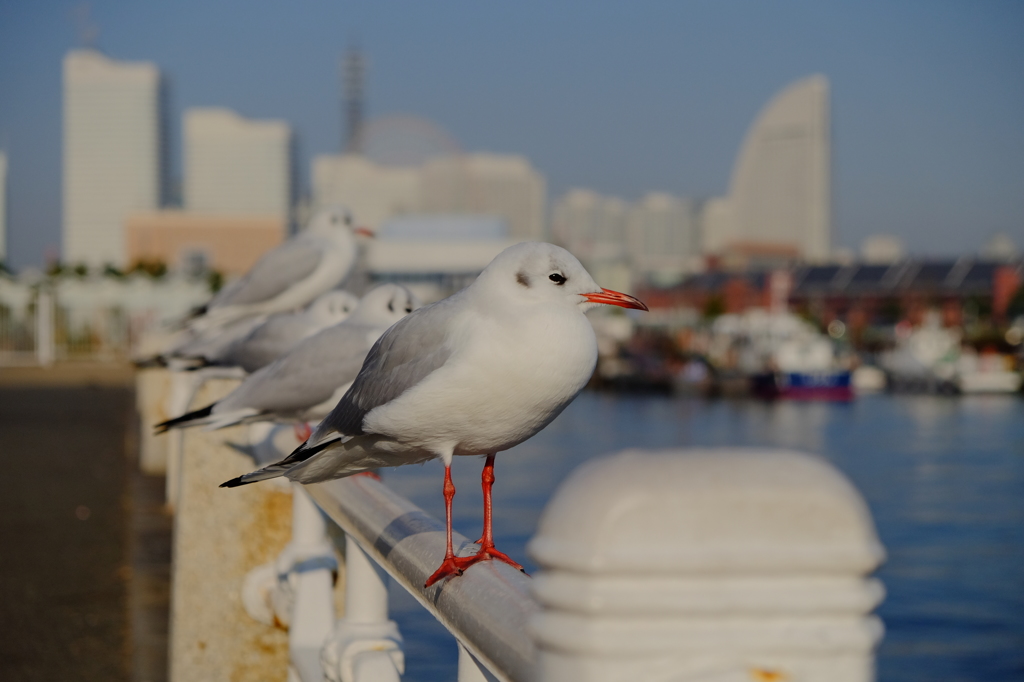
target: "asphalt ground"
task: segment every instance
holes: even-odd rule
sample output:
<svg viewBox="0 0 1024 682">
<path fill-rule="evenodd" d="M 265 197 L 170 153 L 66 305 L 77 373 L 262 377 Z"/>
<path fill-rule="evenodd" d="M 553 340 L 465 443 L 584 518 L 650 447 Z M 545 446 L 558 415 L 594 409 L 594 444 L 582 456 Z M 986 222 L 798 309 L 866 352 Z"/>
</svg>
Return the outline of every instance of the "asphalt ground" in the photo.
<svg viewBox="0 0 1024 682">
<path fill-rule="evenodd" d="M 135 418 L 133 390 L 123 385 L 6 385 L 0 380 L 0 534 L 0 681 L 66 680 L 146 680 L 156 682 L 166 679 L 166 611 L 170 553 L 170 521 L 162 511 L 162 478 L 142 477 L 135 465 Z"/>
</svg>

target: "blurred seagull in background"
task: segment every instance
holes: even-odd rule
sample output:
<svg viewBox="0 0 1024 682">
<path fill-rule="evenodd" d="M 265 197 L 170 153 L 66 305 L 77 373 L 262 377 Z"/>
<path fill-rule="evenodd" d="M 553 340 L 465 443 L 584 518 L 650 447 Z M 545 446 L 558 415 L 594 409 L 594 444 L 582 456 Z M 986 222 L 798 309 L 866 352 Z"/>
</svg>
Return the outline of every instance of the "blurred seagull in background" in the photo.
<svg viewBox="0 0 1024 682">
<path fill-rule="evenodd" d="M 172 428 L 205 425 L 212 430 L 236 424 L 257 421 L 287 421 L 302 422 L 321 419 L 328 413 L 355 378 L 367 353 L 374 343 L 388 328 L 418 307 L 418 301 L 406 288 L 394 284 L 385 284 L 367 293 L 353 312 L 345 321 L 321 331 L 301 341 L 287 354 L 250 375 L 233 391 L 222 399 L 205 407 L 156 425 L 158 434 Z"/>
<path fill-rule="evenodd" d="M 315 333 L 344 321 L 359 305 L 359 298 L 345 290 L 334 290 L 321 295 L 302 311 L 278 313 L 265 318 L 259 316 L 257 325 L 241 338 L 234 338 L 214 351 L 192 355 L 205 366 L 239 367 L 247 373 L 252 373 L 284 355 L 299 342 Z M 230 325 L 224 332 L 229 332 L 234 325 Z"/>
<path fill-rule="evenodd" d="M 491 523 L 491 490 L 495 454 L 518 445 L 544 428 L 571 402 L 592 376 L 598 356 L 595 333 L 584 311 L 601 304 L 648 310 L 637 298 L 600 287 L 569 251 L 547 243 L 525 243 L 507 248 L 488 265 L 472 285 L 446 299 L 413 312 L 390 328 L 373 346 L 351 387 L 305 442 L 283 461 L 221 484 L 228 488 L 280 476 L 305 484 L 349 476 L 377 468 L 442 459 L 445 469 L 443 492 L 446 506 L 447 546 L 445 559 L 425 586 L 462 572 L 476 562 L 494 558 L 523 570 L 520 565 L 494 547 Z M 455 491 L 449 468 L 455 455 L 483 455 L 484 528 L 476 555 L 456 558 L 452 549 L 451 506 Z"/>
<path fill-rule="evenodd" d="M 330 207 L 319 210 L 313 217 L 305 230 L 264 255 L 243 277 L 225 287 L 189 321 L 189 327 L 199 332 L 224 325 L 242 318 L 295 310 L 304 307 L 320 295 L 338 286 L 351 272 L 356 262 L 357 250 L 354 234 L 373 235 L 364 228 L 354 228 L 351 213 L 342 207 Z"/>
</svg>

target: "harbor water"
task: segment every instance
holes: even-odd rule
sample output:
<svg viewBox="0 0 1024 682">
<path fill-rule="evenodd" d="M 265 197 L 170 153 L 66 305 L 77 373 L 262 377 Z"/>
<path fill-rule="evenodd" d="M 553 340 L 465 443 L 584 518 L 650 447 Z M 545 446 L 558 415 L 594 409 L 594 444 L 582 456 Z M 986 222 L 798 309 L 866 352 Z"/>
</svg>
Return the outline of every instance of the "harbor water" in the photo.
<svg viewBox="0 0 1024 682">
<path fill-rule="evenodd" d="M 534 570 L 524 550 L 543 508 L 561 481 L 584 460 L 630 447 L 745 446 L 786 448 L 821 454 L 849 476 L 868 501 L 889 559 L 878 572 L 888 594 L 879 611 L 887 630 L 878 654 L 878 679 L 882 682 L 983 680 L 987 682 L 1024 680 L 1024 401 L 1017 396 L 866 396 L 849 403 L 726 401 L 585 392 L 541 434 L 497 458 L 494 497 L 496 546 Z M 455 680 L 457 653 L 453 638 L 400 588 L 392 586 L 392 614 L 406 639 L 406 681 L 433 682 Z M 438 518 L 443 518 L 442 465 L 434 462 L 382 472 L 386 483 Z M 452 469 L 455 483 L 454 522 L 458 531 L 475 540 L 481 523 L 480 458 L 457 458 Z"/>
</svg>

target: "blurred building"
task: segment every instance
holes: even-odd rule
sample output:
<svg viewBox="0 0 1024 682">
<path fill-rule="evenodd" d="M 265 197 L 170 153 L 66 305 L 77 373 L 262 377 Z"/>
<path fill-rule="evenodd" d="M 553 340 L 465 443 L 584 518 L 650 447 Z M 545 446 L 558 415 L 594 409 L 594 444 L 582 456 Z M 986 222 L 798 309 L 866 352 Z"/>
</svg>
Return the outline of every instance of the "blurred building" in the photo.
<svg viewBox="0 0 1024 682">
<path fill-rule="evenodd" d="M 381 164 L 359 154 L 316 156 L 313 161 L 312 174 L 314 202 L 316 206 L 343 205 L 350 209 L 359 225 L 376 229 L 390 218 L 416 212 L 419 206 L 420 186 L 419 168 L 412 166 L 396 166 Z"/>
<path fill-rule="evenodd" d="M 648 194 L 632 206 L 629 212 L 627 229 L 629 253 L 634 277 L 666 286 L 677 283 L 686 275 L 699 268 L 699 235 L 694 201 L 687 199 L 680 199 L 669 194 L 656 192 Z"/>
<path fill-rule="evenodd" d="M 485 153 L 475 153 L 453 156 L 437 157 L 425 163 L 420 169 L 420 211 L 424 213 L 454 213 L 497 216 L 508 222 L 510 238 L 518 241 L 529 240 L 543 240 L 545 236 L 544 218 L 546 189 L 543 176 L 522 156 Z"/>
<path fill-rule="evenodd" d="M 554 240 L 578 257 L 595 277 L 602 281 L 629 288 L 632 282 L 653 282 L 663 287 L 678 283 L 685 275 L 700 268 L 698 221 L 694 201 L 654 191 L 631 204 L 617 198 L 604 196 L 586 189 L 573 189 L 556 202 L 552 212 L 552 235 Z"/>
<path fill-rule="evenodd" d="M 500 218 L 459 215 L 414 215 L 392 218 L 378 227 L 376 238 L 367 243 L 366 264 L 371 283 L 396 282 L 409 287 L 418 297 L 427 302 L 439 300 L 469 285 L 500 251 L 521 240 L 510 239 L 508 225 Z"/>
<path fill-rule="evenodd" d="M 215 214 L 249 214 L 288 219 L 293 202 L 292 153 L 292 134 L 287 122 L 274 120 L 262 121 L 248 120 L 226 108 L 191 108 L 184 112 L 184 205 L 190 211 Z"/>
<path fill-rule="evenodd" d="M 742 261 L 780 261 L 797 258 L 813 261 L 828 260 L 831 246 L 831 198 L 829 89 L 826 77 L 815 75 L 792 84 L 775 96 L 761 112 L 748 132 L 733 170 L 728 196 L 706 202 L 702 217 L 703 247 L 706 253 L 737 257 Z"/>
<path fill-rule="evenodd" d="M 839 317 L 854 329 L 873 324 L 892 324 L 904 319 L 918 324 L 928 309 L 941 309 L 948 324 L 959 324 L 967 304 L 986 310 L 997 320 L 1004 319 L 1015 296 L 1024 282 L 1024 261 L 1001 262 L 964 257 L 956 260 L 904 260 L 888 264 L 856 263 L 845 265 L 799 265 L 782 270 L 737 272 L 711 271 L 689 277 L 676 287 L 646 291 L 637 294 L 654 310 L 686 308 L 707 311 L 716 308 L 721 312 L 737 313 L 752 308 L 770 308 L 777 297 L 789 307 L 804 311 L 825 322 Z"/>
<path fill-rule="evenodd" d="M 160 206 L 164 189 L 164 132 L 162 124 L 161 77 L 156 65 L 146 62 L 117 62 L 92 49 L 68 52 L 63 64 L 63 261 L 97 266 L 126 264 L 123 220 L 129 212 L 155 209 Z"/>
<path fill-rule="evenodd" d="M 625 260 L 628 254 L 626 242 L 626 227 L 629 204 L 622 199 L 601 195 L 586 189 L 573 189 L 566 193 L 553 207 L 551 223 L 552 238 L 585 263 L 615 262 Z"/>
<path fill-rule="evenodd" d="M 7 204 L 6 200 L 7 180 L 7 158 L 4 152 L 0 150 L 0 263 L 5 262 L 7 257 L 7 244 L 6 240 L 7 226 Z"/>
<path fill-rule="evenodd" d="M 878 234 L 869 236 L 862 242 L 861 251 L 861 257 L 867 264 L 894 264 L 904 257 L 904 246 L 902 240 L 893 235 Z"/>
<path fill-rule="evenodd" d="M 349 207 L 360 224 L 375 230 L 393 217 L 408 215 L 455 215 L 498 218 L 506 224 L 511 240 L 545 239 L 545 179 L 523 156 L 486 153 L 463 153 L 454 139 L 436 124 L 418 117 L 401 115 L 384 117 L 364 124 L 350 147 L 359 153 L 316 156 L 312 163 L 313 207 L 342 203 Z"/>
<path fill-rule="evenodd" d="M 287 235 L 287 221 L 284 215 L 262 214 L 253 215 L 205 213 L 176 210 L 165 210 L 130 214 L 127 219 L 125 229 L 125 249 L 128 263 L 161 262 L 173 270 L 195 272 L 212 269 L 229 276 L 241 276 L 266 252 L 283 242 Z"/>
</svg>

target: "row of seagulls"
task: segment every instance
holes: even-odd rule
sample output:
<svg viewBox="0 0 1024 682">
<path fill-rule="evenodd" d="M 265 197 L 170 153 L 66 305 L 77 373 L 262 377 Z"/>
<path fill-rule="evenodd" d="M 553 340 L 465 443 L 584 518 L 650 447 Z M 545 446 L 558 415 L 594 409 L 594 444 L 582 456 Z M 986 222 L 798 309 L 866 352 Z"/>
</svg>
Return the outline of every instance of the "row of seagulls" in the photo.
<svg viewBox="0 0 1024 682">
<path fill-rule="evenodd" d="M 250 374 L 239 386 L 221 400 L 157 425 L 158 433 L 174 428 L 204 425 L 210 430 L 257 421 L 293 421 L 302 422 L 322 419 L 334 406 L 357 375 L 371 346 L 391 325 L 418 307 L 419 303 L 408 290 L 399 285 L 385 284 L 372 290 L 359 302 L 354 311 L 341 322 L 320 331 L 300 341 L 286 354 Z"/>
<path fill-rule="evenodd" d="M 491 492 L 495 455 L 527 440 L 549 424 L 580 392 L 596 368 L 597 344 L 593 328 L 583 313 L 600 304 L 647 310 L 641 300 L 599 286 L 570 252 L 548 243 L 524 243 L 506 249 L 493 260 L 472 285 L 446 299 L 404 315 L 373 344 L 350 385 L 306 441 L 282 461 L 223 483 L 227 488 L 281 476 L 303 484 L 345 477 L 379 468 L 441 459 L 445 468 L 443 489 L 447 532 L 446 556 L 425 586 L 462 573 L 476 562 L 493 559 L 523 568 L 493 546 Z M 253 375 L 236 393 L 209 407 L 181 418 L 214 426 L 249 419 L 273 410 L 275 415 L 298 413 L 312 402 L 316 376 L 345 366 L 346 359 L 328 354 L 349 339 L 339 331 L 348 321 L 309 338 L 280 360 Z M 453 554 L 451 512 L 455 492 L 450 469 L 455 456 L 486 456 L 482 480 L 484 496 L 484 528 L 477 553 L 464 557 Z M 335 400 L 324 391 L 315 400 Z M 173 420 L 161 426 L 175 426 L 186 422 Z"/>
<path fill-rule="evenodd" d="M 252 373 L 282 356 L 307 337 L 343 321 L 349 317 L 359 304 L 359 299 L 348 291 L 334 290 L 321 295 L 306 308 L 300 311 L 278 313 L 265 318 L 257 316 L 258 324 L 242 337 L 231 339 L 229 343 L 220 345 L 214 352 L 207 352 L 190 356 L 201 361 L 204 366 L 239 367 L 247 373 Z"/>
<path fill-rule="evenodd" d="M 343 207 L 328 207 L 316 213 L 304 231 L 263 256 L 246 275 L 225 287 L 191 320 L 191 326 L 198 331 L 227 324 L 238 319 L 295 310 L 304 307 L 320 295 L 338 286 L 352 270 L 358 257 L 354 233 L 370 234 L 362 228 L 354 228 L 351 214 Z"/>
</svg>

